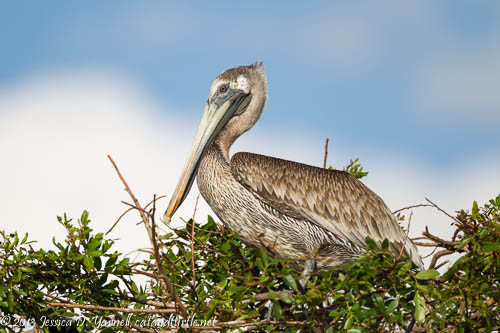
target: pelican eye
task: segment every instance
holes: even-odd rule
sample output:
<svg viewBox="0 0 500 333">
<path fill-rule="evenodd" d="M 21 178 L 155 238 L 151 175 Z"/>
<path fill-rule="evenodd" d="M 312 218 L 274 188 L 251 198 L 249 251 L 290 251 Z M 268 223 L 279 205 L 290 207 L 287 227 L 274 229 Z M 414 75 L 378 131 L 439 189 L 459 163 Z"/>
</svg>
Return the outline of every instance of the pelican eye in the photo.
<svg viewBox="0 0 500 333">
<path fill-rule="evenodd" d="M 223 84 L 219 86 L 218 91 L 219 94 L 224 94 L 228 91 L 229 87 L 228 84 Z"/>
</svg>

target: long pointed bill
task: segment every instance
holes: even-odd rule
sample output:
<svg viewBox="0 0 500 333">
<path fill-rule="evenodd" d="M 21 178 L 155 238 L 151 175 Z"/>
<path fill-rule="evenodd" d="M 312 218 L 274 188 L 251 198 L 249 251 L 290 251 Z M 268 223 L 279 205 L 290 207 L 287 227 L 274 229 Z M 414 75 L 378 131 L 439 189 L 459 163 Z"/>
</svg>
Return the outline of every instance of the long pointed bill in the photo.
<svg viewBox="0 0 500 333">
<path fill-rule="evenodd" d="M 214 103 L 208 102 L 206 106 L 199 126 L 188 158 L 173 194 L 171 198 L 166 212 L 164 217 L 168 221 L 173 215 L 186 197 L 194 181 L 201 156 L 205 150 L 219 132 L 227 123 L 241 104 L 241 101 L 245 99 L 248 95 L 243 95 L 237 92 L 234 97 L 229 98 L 226 102 L 219 106 Z"/>
</svg>

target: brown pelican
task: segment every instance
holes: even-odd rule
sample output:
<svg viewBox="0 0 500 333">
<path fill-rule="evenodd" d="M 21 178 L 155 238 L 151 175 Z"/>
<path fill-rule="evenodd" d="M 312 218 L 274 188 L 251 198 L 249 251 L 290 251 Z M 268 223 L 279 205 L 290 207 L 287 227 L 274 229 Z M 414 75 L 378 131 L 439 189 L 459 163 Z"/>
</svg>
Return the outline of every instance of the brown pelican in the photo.
<svg viewBox="0 0 500 333">
<path fill-rule="evenodd" d="M 211 87 L 205 109 L 189 156 L 165 214 L 165 219 L 169 220 L 186 197 L 196 176 L 199 189 L 201 194 L 226 227 L 239 233 L 244 242 L 255 247 L 264 247 L 273 255 L 304 260 L 308 269 L 338 267 L 364 254 L 366 236 L 380 243 L 387 237 L 391 250 L 397 253 L 402 251 L 407 255 L 411 255 L 418 266 L 423 266 L 415 245 L 407 237 L 382 199 L 357 179 L 343 171 L 329 170 L 281 159 L 249 153 L 237 153 L 229 160 L 230 147 L 239 136 L 252 128 L 262 114 L 267 97 L 267 85 L 263 65 L 258 63 L 248 66 L 240 66 L 227 70 L 216 77 Z"/>
</svg>

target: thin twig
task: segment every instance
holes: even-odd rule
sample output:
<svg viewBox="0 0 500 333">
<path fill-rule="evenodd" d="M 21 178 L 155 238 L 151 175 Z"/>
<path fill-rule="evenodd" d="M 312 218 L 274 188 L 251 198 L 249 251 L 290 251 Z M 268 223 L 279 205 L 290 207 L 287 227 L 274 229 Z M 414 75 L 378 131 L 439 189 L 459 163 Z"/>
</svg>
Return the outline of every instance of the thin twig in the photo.
<svg viewBox="0 0 500 333">
<path fill-rule="evenodd" d="M 162 195 L 157 197 L 155 196 L 153 199 L 153 200 L 148 203 L 144 208 L 145 209 L 147 209 L 150 205 L 155 203 L 157 201 L 161 199 L 166 198 L 166 195 Z"/>
<path fill-rule="evenodd" d="M 437 245 L 429 254 L 422 258 L 425 259 L 433 255 L 438 248 Z"/>
<path fill-rule="evenodd" d="M 140 248 L 142 249 L 137 249 L 129 252 L 125 254 L 126 257 L 134 253 L 139 252 L 147 253 L 152 255 L 153 253 L 153 251 L 149 248 Z"/>
<path fill-rule="evenodd" d="M 242 301 L 242 304 L 247 304 L 252 303 L 255 301 L 259 301 L 268 300 L 272 298 L 270 295 L 270 293 L 266 292 L 267 293 L 263 293 L 245 297 Z M 294 292 L 290 290 L 291 291 L 279 291 L 273 292 L 277 295 L 282 294 L 292 295 L 295 293 Z"/>
<path fill-rule="evenodd" d="M 132 270 L 132 273 L 136 274 L 143 275 L 150 277 L 157 280 L 158 279 L 162 278 L 161 277 L 160 275 L 148 272 L 137 270 Z"/>
<path fill-rule="evenodd" d="M 140 205 L 139 201 L 137 199 L 130 189 L 130 188 L 125 180 L 122 175 L 116 164 L 110 155 L 107 155 L 108 159 L 110 160 L 114 167 L 118 175 L 125 187 L 125 189 L 128 193 L 132 199 L 135 205 L 135 206 L 139 211 L 143 220 L 148 233 L 148 235 L 152 243 L 152 232 L 150 227 L 148 223 L 147 224 L 148 219 L 147 215 Z"/>
<path fill-rule="evenodd" d="M 430 204 L 443 213 L 455 221 L 459 223 L 461 223 L 457 218 L 451 215 L 447 212 L 441 208 L 433 202 L 427 198 L 425 198 Z"/>
<path fill-rule="evenodd" d="M 146 214 L 149 217 L 150 214 L 144 209 L 140 207 L 138 207 L 133 204 L 129 203 L 125 201 L 121 201 L 122 204 L 123 202 L 123 204 L 128 206 L 132 209 L 135 209 Z M 141 219 L 140 223 L 144 222 Z"/>
<path fill-rule="evenodd" d="M 405 207 L 404 207 L 393 212 L 393 214 L 396 214 L 401 211 L 410 209 L 414 208 L 423 207 L 432 207 L 432 205 L 428 204 L 415 204 L 417 205 L 413 205 Z"/>
<path fill-rule="evenodd" d="M 327 158 L 328 154 L 328 150 L 329 138 L 326 138 L 325 146 L 324 159 L 323 164 L 323 168 L 326 169 Z"/>
<path fill-rule="evenodd" d="M 435 243 L 431 243 L 417 242 L 412 242 L 416 245 L 426 247 L 439 247 L 439 244 Z"/>
<path fill-rule="evenodd" d="M 408 238 L 408 236 L 410 229 L 411 221 L 413 216 L 413 212 L 410 212 L 410 215 L 408 220 L 408 224 L 407 231 L 405 234 L 405 236 L 403 244 L 398 257 L 398 261 L 401 258 L 403 253 L 405 249 Z M 417 256 L 419 255 L 417 254 L 416 254 Z"/>
<path fill-rule="evenodd" d="M 134 297 L 121 293 L 120 292 L 119 297 L 122 299 L 127 300 L 133 302 L 154 306 L 158 308 L 175 308 L 175 304 L 173 303 L 162 302 L 145 299 L 142 299 Z"/>
<path fill-rule="evenodd" d="M 151 215 L 144 210 L 126 182 L 113 159 L 108 155 L 108 159 L 110 160 L 114 167 L 118 175 L 125 187 L 125 189 L 129 194 L 135 204 L 135 208 L 139 211 L 142 219 L 147 230 L 151 243 L 153 246 L 155 259 L 159 274 L 161 278 L 165 283 L 170 293 L 174 298 L 176 304 L 180 312 L 183 317 L 188 318 L 188 313 L 177 294 L 174 286 L 170 281 L 168 277 L 162 264 L 161 257 L 159 253 L 158 246 L 156 239 L 155 228 L 154 215 L 156 196 L 154 197 L 153 202 L 153 214 Z M 148 225 L 149 217 L 151 217 L 152 224 Z"/>
<path fill-rule="evenodd" d="M 173 285 L 169 279 L 165 270 L 162 264 L 161 258 L 159 253 L 158 246 L 156 239 L 155 226 L 153 221 L 152 226 L 152 238 L 154 249 L 155 260 L 157 265 L 158 271 L 161 277 L 165 283 L 170 293 L 174 298 L 176 304 L 181 314 L 184 318 L 188 318 L 189 314 L 178 296 Z"/>
<path fill-rule="evenodd" d="M 429 239 L 439 244 L 439 246 L 444 248 L 455 249 L 455 245 L 459 244 L 461 242 L 455 241 L 448 241 L 441 238 L 430 233 L 427 226 L 426 225 L 425 231 L 421 233 L 423 235 Z"/>
<path fill-rule="evenodd" d="M 135 208 L 129 207 L 131 208 L 128 208 L 125 212 L 121 214 L 114 224 L 112 226 L 105 234 L 106 235 L 108 235 L 114 228 L 123 217 L 129 212 Z"/>
<path fill-rule="evenodd" d="M 435 266 L 434 269 L 436 269 L 436 270 L 440 268 L 446 264 L 450 262 L 450 260 L 446 260 L 441 263 Z"/>
<path fill-rule="evenodd" d="M 195 260 L 194 258 L 195 254 L 194 249 L 194 243 L 195 223 L 195 219 L 196 213 L 199 197 L 199 193 L 196 199 L 195 205 L 193 213 L 192 222 L 191 244 L 191 254 L 192 274 L 192 287 L 195 288 L 196 284 Z"/>
<path fill-rule="evenodd" d="M 436 265 L 438 259 L 443 256 L 449 255 L 455 253 L 454 251 L 446 249 L 445 249 L 436 253 L 433 257 L 429 266 L 429 269 L 434 269 Z"/>
<path fill-rule="evenodd" d="M 75 308 L 91 310 L 112 311 L 117 311 L 125 313 L 148 313 L 152 314 L 159 313 L 174 313 L 178 312 L 174 309 L 133 309 L 127 308 L 109 307 L 94 305 L 90 305 L 70 303 L 50 302 L 48 304 L 49 306 L 58 307 Z"/>
</svg>

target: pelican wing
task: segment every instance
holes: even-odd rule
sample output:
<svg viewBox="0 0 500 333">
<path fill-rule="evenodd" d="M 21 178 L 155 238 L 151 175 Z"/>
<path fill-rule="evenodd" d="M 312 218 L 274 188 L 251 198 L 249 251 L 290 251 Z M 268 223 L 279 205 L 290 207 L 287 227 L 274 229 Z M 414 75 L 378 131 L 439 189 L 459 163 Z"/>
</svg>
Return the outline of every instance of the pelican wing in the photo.
<svg viewBox="0 0 500 333">
<path fill-rule="evenodd" d="M 231 171 L 235 179 L 262 201 L 281 213 L 302 221 L 310 221 L 350 242 L 364 248 L 367 236 L 380 243 L 386 238 L 390 241 L 393 250 L 401 249 L 406 236 L 396 221 L 392 213 L 380 197 L 354 177 L 342 171 L 324 169 L 286 160 L 249 153 L 236 153 L 231 160 Z M 406 250 L 408 254 L 412 252 L 417 264 L 420 260 L 417 251 L 411 240 L 407 240 Z"/>
</svg>

